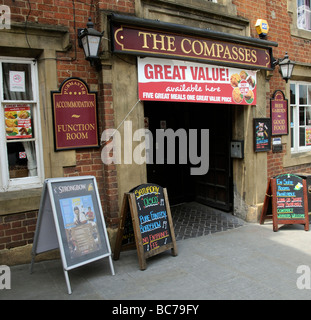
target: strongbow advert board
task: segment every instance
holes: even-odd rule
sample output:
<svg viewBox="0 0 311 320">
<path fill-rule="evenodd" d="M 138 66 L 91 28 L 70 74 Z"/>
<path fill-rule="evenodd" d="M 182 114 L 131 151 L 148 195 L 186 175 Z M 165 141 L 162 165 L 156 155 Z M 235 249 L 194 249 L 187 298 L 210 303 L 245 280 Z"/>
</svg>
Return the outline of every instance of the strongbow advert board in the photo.
<svg viewBox="0 0 311 320">
<path fill-rule="evenodd" d="M 68 291 L 71 295 L 71 289 L 67 271 L 86 264 L 103 258 L 108 257 L 112 274 L 114 274 L 114 270 L 111 257 L 111 250 L 105 224 L 96 182 L 95 177 L 91 176 L 83 177 L 61 178 L 46 179 L 44 184 L 32 252 L 32 258 L 31 269 L 32 271 L 35 256 L 40 253 L 59 248 L 61 255 Z"/>
<path fill-rule="evenodd" d="M 133 189 L 128 193 L 124 193 L 123 203 L 121 211 L 120 221 L 114 253 L 114 259 L 118 260 L 120 255 L 120 251 L 136 245 L 140 268 L 142 270 L 146 269 L 146 259 L 170 249 L 171 249 L 173 257 L 177 255 L 177 248 L 168 197 L 166 189 L 154 184 L 143 184 Z M 130 231 L 129 224 L 132 222 L 134 237 L 132 244 L 124 243 L 129 237 L 124 233 Z"/>
</svg>

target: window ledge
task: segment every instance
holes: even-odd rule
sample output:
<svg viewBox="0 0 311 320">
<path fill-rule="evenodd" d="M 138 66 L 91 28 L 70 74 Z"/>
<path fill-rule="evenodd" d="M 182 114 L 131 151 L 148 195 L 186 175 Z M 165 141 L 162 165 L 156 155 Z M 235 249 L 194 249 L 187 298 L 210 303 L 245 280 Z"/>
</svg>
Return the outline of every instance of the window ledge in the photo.
<svg viewBox="0 0 311 320">
<path fill-rule="evenodd" d="M 0 215 L 7 215 L 11 214 L 38 210 L 40 206 L 40 202 L 42 190 L 42 188 L 38 188 L 36 189 L 32 189 L 16 191 L 0 193 Z"/>
</svg>

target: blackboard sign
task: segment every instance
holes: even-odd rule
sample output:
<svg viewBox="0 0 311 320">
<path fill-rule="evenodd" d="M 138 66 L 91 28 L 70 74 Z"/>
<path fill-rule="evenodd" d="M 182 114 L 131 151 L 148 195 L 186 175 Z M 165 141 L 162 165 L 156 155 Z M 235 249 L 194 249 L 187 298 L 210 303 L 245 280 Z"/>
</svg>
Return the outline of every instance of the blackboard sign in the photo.
<svg viewBox="0 0 311 320">
<path fill-rule="evenodd" d="M 269 118 L 258 118 L 254 119 L 254 151 L 257 152 L 266 152 L 271 150 L 271 119 Z"/>
<path fill-rule="evenodd" d="M 95 177 L 91 176 L 81 177 L 65 178 L 47 179 L 44 184 L 34 241 L 32 252 L 32 266 L 36 255 L 43 252 L 58 248 L 60 250 L 69 294 L 71 290 L 67 271 L 80 266 L 105 257 L 109 257 L 112 274 L 114 273 L 111 257 L 111 250 L 104 220 L 98 192 Z"/>
<path fill-rule="evenodd" d="M 127 242 L 130 238 L 129 216 L 128 212 L 130 212 L 135 241 L 135 245 L 137 249 L 140 267 L 143 271 L 146 267 L 146 259 L 172 248 L 172 254 L 177 256 L 177 249 L 170 209 L 167 193 L 166 189 L 154 184 L 143 184 L 133 189 L 124 195 L 123 203 L 121 213 L 120 224 L 116 241 L 116 246 L 114 252 L 114 260 L 119 259 L 120 251 L 131 247 L 131 241 Z"/>
<path fill-rule="evenodd" d="M 277 232 L 279 224 L 303 224 L 307 232 L 309 229 L 308 207 L 307 194 L 307 190 L 306 181 L 301 177 L 291 174 L 282 174 L 270 179 L 268 185 L 261 218 L 259 223 L 263 224 L 269 213 L 272 213 L 273 225 L 273 230 Z"/>
</svg>

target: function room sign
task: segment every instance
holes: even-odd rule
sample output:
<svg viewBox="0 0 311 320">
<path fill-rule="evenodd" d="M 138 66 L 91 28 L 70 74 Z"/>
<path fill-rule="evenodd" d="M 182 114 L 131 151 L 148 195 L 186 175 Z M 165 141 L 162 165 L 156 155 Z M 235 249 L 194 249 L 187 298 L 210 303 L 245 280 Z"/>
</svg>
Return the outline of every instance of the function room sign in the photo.
<svg viewBox="0 0 311 320">
<path fill-rule="evenodd" d="M 152 58 L 138 58 L 138 68 L 139 98 L 143 101 L 174 101 L 204 103 L 239 104 L 244 105 L 256 105 L 256 71 L 245 70 L 220 66 L 216 66 L 187 61 Z"/>
<path fill-rule="evenodd" d="M 52 100 L 54 123 L 55 151 L 73 149 L 95 147 L 99 146 L 98 126 L 97 113 L 97 97 L 95 92 L 90 92 L 86 83 L 82 80 L 78 78 L 68 78 L 61 85 L 59 91 L 55 91 L 51 92 Z"/>
</svg>

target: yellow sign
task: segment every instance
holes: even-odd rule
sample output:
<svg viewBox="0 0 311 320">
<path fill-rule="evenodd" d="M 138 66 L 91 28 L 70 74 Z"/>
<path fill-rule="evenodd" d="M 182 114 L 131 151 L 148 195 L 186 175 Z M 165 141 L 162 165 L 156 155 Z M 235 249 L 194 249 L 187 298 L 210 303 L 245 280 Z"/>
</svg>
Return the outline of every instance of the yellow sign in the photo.
<svg viewBox="0 0 311 320">
<path fill-rule="evenodd" d="M 260 37 L 261 36 L 266 36 L 268 34 L 269 30 L 269 26 L 267 21 L 263 19 L 258 19 L 255 25 L 256 30 Z"/>
</svg>

